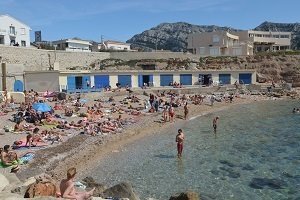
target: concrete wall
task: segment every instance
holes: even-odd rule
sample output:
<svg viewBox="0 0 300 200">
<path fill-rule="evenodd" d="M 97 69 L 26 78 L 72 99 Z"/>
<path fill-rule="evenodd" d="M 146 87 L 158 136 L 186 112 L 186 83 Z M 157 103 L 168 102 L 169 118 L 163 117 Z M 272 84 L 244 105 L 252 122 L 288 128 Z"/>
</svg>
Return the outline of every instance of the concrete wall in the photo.
<svg viewBox="0 0 300 200">
<path fill-rule="evenodd" d="M 24 69 L 24 65 L 20 64 L 7 64 L 6 62 L 6 87 L 8 91 L 14 91 L 14 84 L 16 80 L 19 80 L 23 82 L 24 84 L 23 75 Z M 1 90 L 4 90 L 6 88 L 3 88 L 2 81 L 3 77 L 2 70 L 0 70 L 0 86 Z M 0 67 L 2 67 L 1 65 Z"/>
<path fill-rule="evenodd" d="M 161 59 L 178 58 L 185 59 L 189 58 L 192 59 L 199 60 L 200 57 L 196 55 L 192 54 L 183 53 L 179 52 L 111 52 L 110 55 L 110 57 L 114 59 L 129 60 L 149 59 Z"/>
<path fill-rule="evenodd" d="M 0 45 L 0 57 L 2 58 L 2 62 L 5 62 L 9 64 L 23 64 L 26 71 L 35 71 L 48 70 L 50 66 L 53 66 L 56 56 L 56 60 L 59 64 L 60 69 L 66 69 L 67 67 L 82 66 L 87 66 L 96 61 L 106 59 L 110 57 L 110 54 L 105 52 L 71 52 L 48 50 L 44 50 L 32 48 L 15 47 Z"/>
<path fill-rule="evenodd" d="M 25 72 L 24 76 L 25 82 L 25 89 L 28 90 L 33 89 L 33 90 L 38 92 L 53 91 L 59 91 L 59 72 L 57 71 L 46 71 L 44 72 Z"/>
</svg>

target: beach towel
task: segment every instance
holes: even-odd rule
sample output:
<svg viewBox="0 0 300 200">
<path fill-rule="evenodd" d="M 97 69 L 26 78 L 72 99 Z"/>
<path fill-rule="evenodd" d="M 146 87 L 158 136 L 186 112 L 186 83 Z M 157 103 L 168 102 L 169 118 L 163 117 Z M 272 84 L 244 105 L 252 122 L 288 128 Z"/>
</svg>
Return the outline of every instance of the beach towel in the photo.
<svg viewBox="0 0 300 200">
<path fill-rule="evenodd" d="M 35 154 L 33 152 L 29 152 L 24 155 L 19 159 L 23 164 L 27 164 L 29 162 L 34 158 Z"/>
<path fill-rule="evenodd" d="M 14 149 L 18 149 L 24 147 L 28 148 L 27 147 L 29 146 L 25 146 L 26 144 L 26 138 L 27 137 L 23 138 L 15 142 L 12 147 Z M 34 145 L 30 148 L 39 147 L 43 147 L 48 146 L 48 144 L 44 142 L 37 142 L 35 141 L 31 144 Z"/>
<path fill-rule="evenodd" d="M 5 165 L 1 160 L 0 163 L 0 168 L 15 167 L 18 165 L 20 165 L 24 163 L 19 159 L 15 161 L 13 161 L 13 165 Z"/>
</svg>

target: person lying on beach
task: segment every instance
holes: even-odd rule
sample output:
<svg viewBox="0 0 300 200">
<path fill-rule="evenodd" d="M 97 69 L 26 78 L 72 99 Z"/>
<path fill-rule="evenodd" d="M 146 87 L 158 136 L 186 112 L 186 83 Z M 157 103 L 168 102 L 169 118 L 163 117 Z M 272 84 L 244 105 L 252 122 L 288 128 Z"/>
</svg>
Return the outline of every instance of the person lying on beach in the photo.
<svg viewBox="0 0 300 200">
<path fill-rule="evenodd" d="M 14 127 L 14 132 L 20 132 L 24 131 L 24 128 L 22 124 L 21 126 L 21 121 L 17 121 L 17 122 Z"/>
<path fill-rule="evenodd" d="M 95 188 L 88 192 L 78 192 L 75 190 L 74 181 L 76 173 L 76 168 L 71 168 L 67 170 L 67 178 L 62 180 L 60 184 L 60 187 L 61 197 L 67 199 L 86 200 L 90 199 L 95 189 Z"/>
</svg>

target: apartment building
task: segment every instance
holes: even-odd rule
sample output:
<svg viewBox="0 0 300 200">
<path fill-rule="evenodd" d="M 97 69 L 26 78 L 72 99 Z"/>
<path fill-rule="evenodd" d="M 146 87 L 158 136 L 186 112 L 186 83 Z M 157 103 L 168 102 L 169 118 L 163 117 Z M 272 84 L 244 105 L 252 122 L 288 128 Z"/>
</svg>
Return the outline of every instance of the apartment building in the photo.
<svg viewBox="0 0 300 200">
<path fill-rule="evenodd" d="M 76 38 L 72 38 L 74 39 L 67 39 L 55 41 L 52 42 L 53 47 L 55 44 L 58 50 L 61 50 L 77 52 L 91 52 L 91 48 L 92 44 L 88 41 L 83 40 Z"/>
<path fill-rule="evenodd" d="M 105 41 L 101 44 L 99 44 L 99 49 L 111 50 L 122 51 L 128 51 L 132 50 L 130 49 L 130 45 L 131 44 L 122 42 L 116 41 L 109 40 Z"/>
<path fill-rule="evenodd" d="M 0 15 L 0 45 L 17 46 L 30 47 L 30 32 L 31 30 L 29 26 L 18 20 L 8 15 Z"/>
<path fill-rule="evenodd" d="M 245 31 L 241 31 L 233 33 L 238 36 L 239 36 L 241 42 L 242 41 L 247 41 L 253 44 L 254 48 L 254 53 L 256 52 L 269 51 L 290 50 L 291 48 L 291 33 L 289 32 L 276 32 L 258 31 L 249 30 Z"/>
<path fill-rule="evenodd" d="M 188 36 L 188 51 L 195 54 L 206 56 L 233 56 L 248 55 L 252 55 L 257 52 L 270 51 L 289 50 L 290 48 L 291 32 L 276 32 L 254 31 L 250 30 L 248 31 L 242 31 L 230 33 L 226 31 L 205 32 L 203 33 L 192 34 Z"/>
<path fill-rule="evenodd" d="M 240 42 L 240 38 L 236 35 L 228 32 L 226 31 L 218 31 L 214 32 L 206 32 L 202 33 L 192 34 L 188 36 L 188 50 L 193 53 L 205 56 L 205 55 L 216 56 L 221 56 L 232 55 L 236 56 L 243 55 L 252 55 L 253 51 L 253 46 L 250 44 L 246 42 Z"/>
</svg>

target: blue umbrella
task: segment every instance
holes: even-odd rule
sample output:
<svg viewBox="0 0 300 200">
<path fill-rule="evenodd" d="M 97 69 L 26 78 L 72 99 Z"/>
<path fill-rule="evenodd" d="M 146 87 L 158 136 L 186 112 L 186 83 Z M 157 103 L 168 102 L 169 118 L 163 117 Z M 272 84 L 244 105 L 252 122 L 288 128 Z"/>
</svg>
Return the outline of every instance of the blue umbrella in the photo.
<svg viewBox="0 0 300 200">
<path fill-rule="evenodd" d="M 34 110 L 42 112 L 48 112 L 52 110 L 52 109 L 48 104 L 44 103 L 34 103 L 32 106 Z"/>
</svg>

